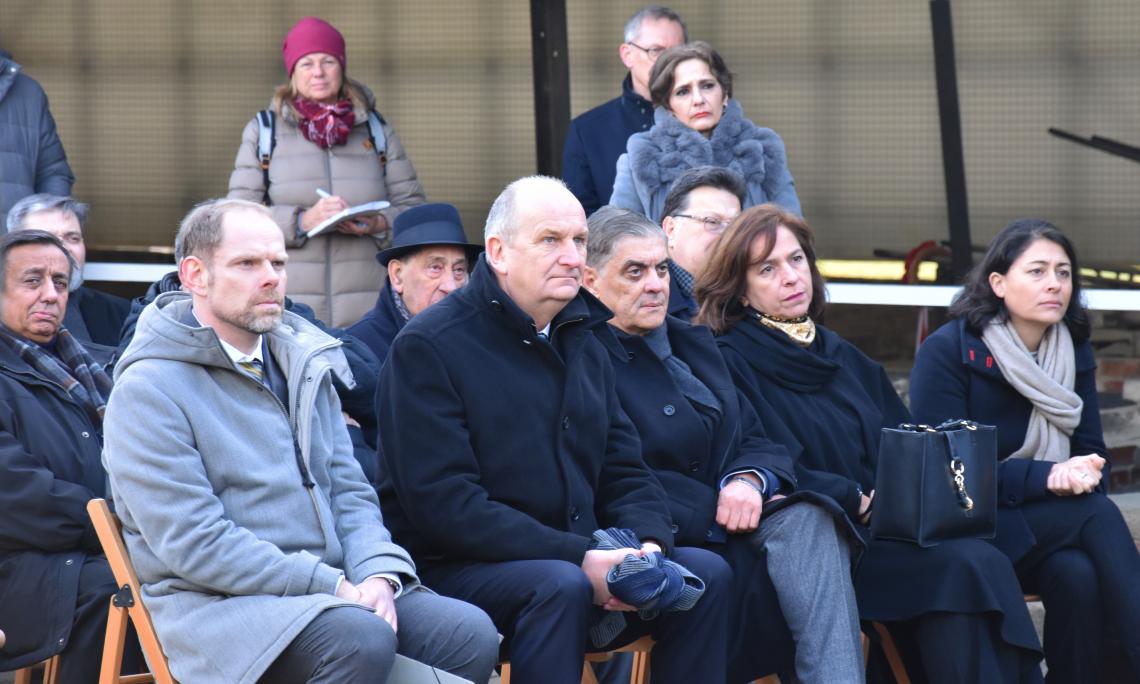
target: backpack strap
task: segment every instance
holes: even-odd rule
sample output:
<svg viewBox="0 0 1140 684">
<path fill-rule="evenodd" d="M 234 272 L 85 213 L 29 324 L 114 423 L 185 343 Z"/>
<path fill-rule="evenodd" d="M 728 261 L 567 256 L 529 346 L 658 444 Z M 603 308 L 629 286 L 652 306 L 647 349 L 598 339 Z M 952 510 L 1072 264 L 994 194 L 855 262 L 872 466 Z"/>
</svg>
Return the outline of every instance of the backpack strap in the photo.
<svg viewBox="0 0 1140 684">
<path fill-rule="evenodd" d="M 386 154 L 386 135 L 383 128 L 385 121 L 375 110 L 369 110 L 368 117 L 369 140 L 374 150 L 380 159 L 382 169 L 386 170 L 387 159 Z"/>
<path fill-rule="evenodd" d="M 264 201 L 268 204 L 268 198 L 270 181 L 269 176 L 269 166 L 276 142 L 275 135 L 275 115 L 271 109 L 259 110 L 256 116 L 259 125 L 258 148 L 258 158 L 263 174 L 263 183 L 265 195 Z"/>
</svg>

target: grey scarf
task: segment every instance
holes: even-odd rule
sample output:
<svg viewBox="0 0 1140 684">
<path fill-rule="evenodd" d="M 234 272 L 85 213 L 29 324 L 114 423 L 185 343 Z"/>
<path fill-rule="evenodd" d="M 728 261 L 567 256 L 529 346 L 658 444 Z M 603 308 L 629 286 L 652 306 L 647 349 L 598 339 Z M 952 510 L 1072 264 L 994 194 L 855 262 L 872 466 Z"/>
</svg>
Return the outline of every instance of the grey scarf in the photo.
<svg viewBox="0 0 1140 684">
<path fill-rule="evenodd" d="M 995 321 L 990 323 L 983 332 L 982 339 L 992 353 L 993 357 L 1006 381 L 1033 405 L 1024 444 L 1009 457 L 1064 463 L 1070 456 L 1070 437 L 1080 422 L 1084 402 L 1073 390 L 1075 383 L 1075 354 L 1073 342 L 1067 326 L 1063 323 L 1054 324 L 1046 332 L 1038 348 L 1036 364 L 1010 321 L 999 323 Z"/>
</svg>

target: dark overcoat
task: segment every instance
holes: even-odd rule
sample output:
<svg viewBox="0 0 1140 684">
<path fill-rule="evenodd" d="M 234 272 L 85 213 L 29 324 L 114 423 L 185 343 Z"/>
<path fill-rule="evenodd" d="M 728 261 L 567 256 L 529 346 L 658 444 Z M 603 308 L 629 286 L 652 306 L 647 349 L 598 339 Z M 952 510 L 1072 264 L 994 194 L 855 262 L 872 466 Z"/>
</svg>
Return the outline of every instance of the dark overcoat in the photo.
<svg viewBox="0 0 1140 684">
<path fill-rule="evenodd" d="M 111 347 L 117 347 L 122 326 L 130 311 L 130 303 L 127 299 L 87 287 L 81 286 L 69 295 L 68 308 L 77 307 L 90 340 L 99 344 Z"/>
<path fill-rule="evenodd" d="M 731 473 L 747 470 L 765 469 L 779 478 L 782 492 L 789 493 L 796 487 L 793 463 L 785 447 L 768 440 L 750 404 L 740 398 L 708 328 L 693 326 L 675 318 L 665 319 L 672 350 L 717 397 L 724 412 L 711 438 L 699 414 L 673 383 L 666 368 L 640 336 L 617 333 L 625 352 L 613 354 L 618 394 L 625 411 L 637 429 L 642 445 L 642 456 L 664 487 L 668 497 L 678 545 L 700 546 L 725 539 L 724 530 L 714 522 L 721 479 Z"/>
<path fill-rule="evenodd" d="M 746 318 L 717 339 L 735 383 L 753 403 L 771 438 L 786 445 L 795 460 L 799 487 L 824 493 L 837 500 L 854 520 L 858 512 L 859 493 L 873 490 L 881 429 L 911 420 L 882 367 L 830 330 L 817 324 L 817 337 L 810 347 L 802 348 L 783 333 Z M 866 525 L 854 526 L 868 544 L 854 579 L 861 618 L 882 621 L 902 621 L 937 612 L 989 614 L 994 629 L 1006 643 L 1039 654 L 1039 644 L 1012 566 L 1007 557 L 989 543 L 976 539 L 956 539 L 928 548 L 886 540 L 871 540 Z"/>
<path fill-rule="evenodd" d="M 633 91 L 631 78 L 627 75 L 623 82 L 621 95 L 580 115 L 572 120 L 564 145 L 562 168 L 562 179 L 582 204 L 588 216 L 607 203 L 613 191 L 617 159 L 625 152 L 628 138 L 634 133 L 648 130 L 654 124 L 654 109 L 652 104 Z"/>
<path fill-rule="evenodd" d="M 418 563 L 560 559 L 580 565 L 594 530 L 613 526 L 633 529 L 642 539 L 655 539 L 667 550 L 673 543 L 668 506 L 660 484 L 642 460 L 638 435 L 620 406 L 614 386 L 614 372 L 603 344 L 619 344 L 613 335 L 595 337 L 594 330 L 604 330 L 611 313 L 584 290 L 552 320 L 550 344 L 539 340 L 532 320 L 502 290 L 483 256 L 478 259 L 469 284 L 413 318 L 394 341 L 379 380 L 378 405 L 381 457 L 381 505 L 394 538 L 412 552 Z"/>
<path fill-rule="evenodd" d="M 673 519 L 673 531 L 678 545 L 703 547 L 724 556 L 733 570 L 733 604 L 736 609 L 729 632 L 732 642 L 729 647 L 733 680 L 745 681 L 793 666 L 794 644 L 764 562 L 749 540 L 751 535 L 730 535 L 714 521 L 721 482 L 726 475 L 744 470 L 763 469 L 778 478 L 782 493 L 791 493 L 795 484 L 792 460 L 784 447 L 767 439 L 751 405 L 738 394 L 710 331 L 670 317 L 665 320 L 672 350 L 715 395 L 724 409 L 713 433 L 671 379 L 666 368 L 640 336 L 617 333 L 625 352 L 613 354 L 618 394 L 641 439 L 643 457 L 665 488 Z"/>
<path fill-rule="evenodd" d="M 15 669 L 44 659 L 63 650 L 70 636 L 81 569 L 87 557 L 103 554 L 85 507 L 90 499 L 105 496 L 105 475 L 101 462 L 102 435 L 83 409 L 63 388 L 34 370 L 7 345 L 0 343 L 0 514 L 0 621 L 8 640 L 0 655 L 0 671 Z"/>
<path fill-rule="evenodd" d="M 979 337 L 968 330 L 964 320 L 954 320 L 947 323 L 927 338 L 917 354 L 910 381 L 911 406 L 915 420 L 926 423 L 938 423 L 949 418 L 963 418 L 996 426 L 998 447 L 998 533 L 994 542 L 1016 562 L 1037 542 L 1019 509 L 1021 504 L 1053 498 L 1045 485 L 1053 462 L 1006 458 L 1023 445 L 1032 404 L 1005 380 L 989 349 Z M 1071 455 L 1098 454 L 1107 458 L 1097 396 L 1095 375 L 1096 363 L 1090 342 L 1086 340 L 1075 347 L 1076 376 L 1074 390 L 1083 400 L 1081 420 L 1070 440 Z M 1105 494 L 1104 484 L 1110 482 L 1110 464 L 1106 461 L 1100 493 Z"/>
<path fill-rule="evenodd" d="M 391 343 L 407 322 L 396 308 L 390 282 L 386 282 L 380 291 L 375 306 L 361 320 L 346 329 L 347 333 L 355 337 L 365 344 L 382 364 L 386 360 Z"/>
</svg>

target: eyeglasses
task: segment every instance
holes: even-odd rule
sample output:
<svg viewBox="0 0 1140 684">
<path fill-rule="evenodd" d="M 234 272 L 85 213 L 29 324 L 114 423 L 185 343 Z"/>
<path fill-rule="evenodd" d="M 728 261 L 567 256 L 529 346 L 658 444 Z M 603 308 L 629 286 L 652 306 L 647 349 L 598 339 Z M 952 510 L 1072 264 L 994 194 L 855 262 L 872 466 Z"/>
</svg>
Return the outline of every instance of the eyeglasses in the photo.
<svg viewBox="0 0 1140 684">
<path fill-rule="evenodd" d="M 732 221 L 731 219 L 724 219 L 713 217 L 704 217 L 682 214 L 674 214 L 673 218 L 682 218 L 700 222 L 706 230 L 712 233 L 722 233 Z"/>
<path fill-rule="evenodd" d="M 654 61 L 668 48 L 662 47 L 657 47 L 645 48 L 631 41 L 627 41 L 627 44 L 644 52 L 650 59 Z"/>
</svg>

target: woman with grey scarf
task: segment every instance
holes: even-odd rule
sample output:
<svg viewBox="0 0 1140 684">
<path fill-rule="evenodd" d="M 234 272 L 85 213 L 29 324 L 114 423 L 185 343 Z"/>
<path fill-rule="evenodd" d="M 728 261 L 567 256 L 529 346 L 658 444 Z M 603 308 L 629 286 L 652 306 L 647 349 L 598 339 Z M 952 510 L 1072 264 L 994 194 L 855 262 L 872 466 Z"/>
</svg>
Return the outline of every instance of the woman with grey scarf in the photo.
<svg viewBox="0 0 1140 684">
<path fill-rule="evenodd" d="M 1110 469 L 1100 421 L 1089 320 L 1080 295 L 1079 268 L 1073 245 L 1057 227 L 1045 221 L 1028 219 L 1012 222 L 996 236 L 950 309 L 952 320 L 933 334 L 919 350 L 909 385 L 914 420 L 934 425 L 948 418 L 962 418 L 997 426 L 999 464 L 997 545 L 1010 557 L 1026 593 L 1040 594 L 1046 608 L 1044 643 L 1049 682 L 1140 681 L 1140 555 L 1118 508 L 1107 497 Z"/>
</svg>

